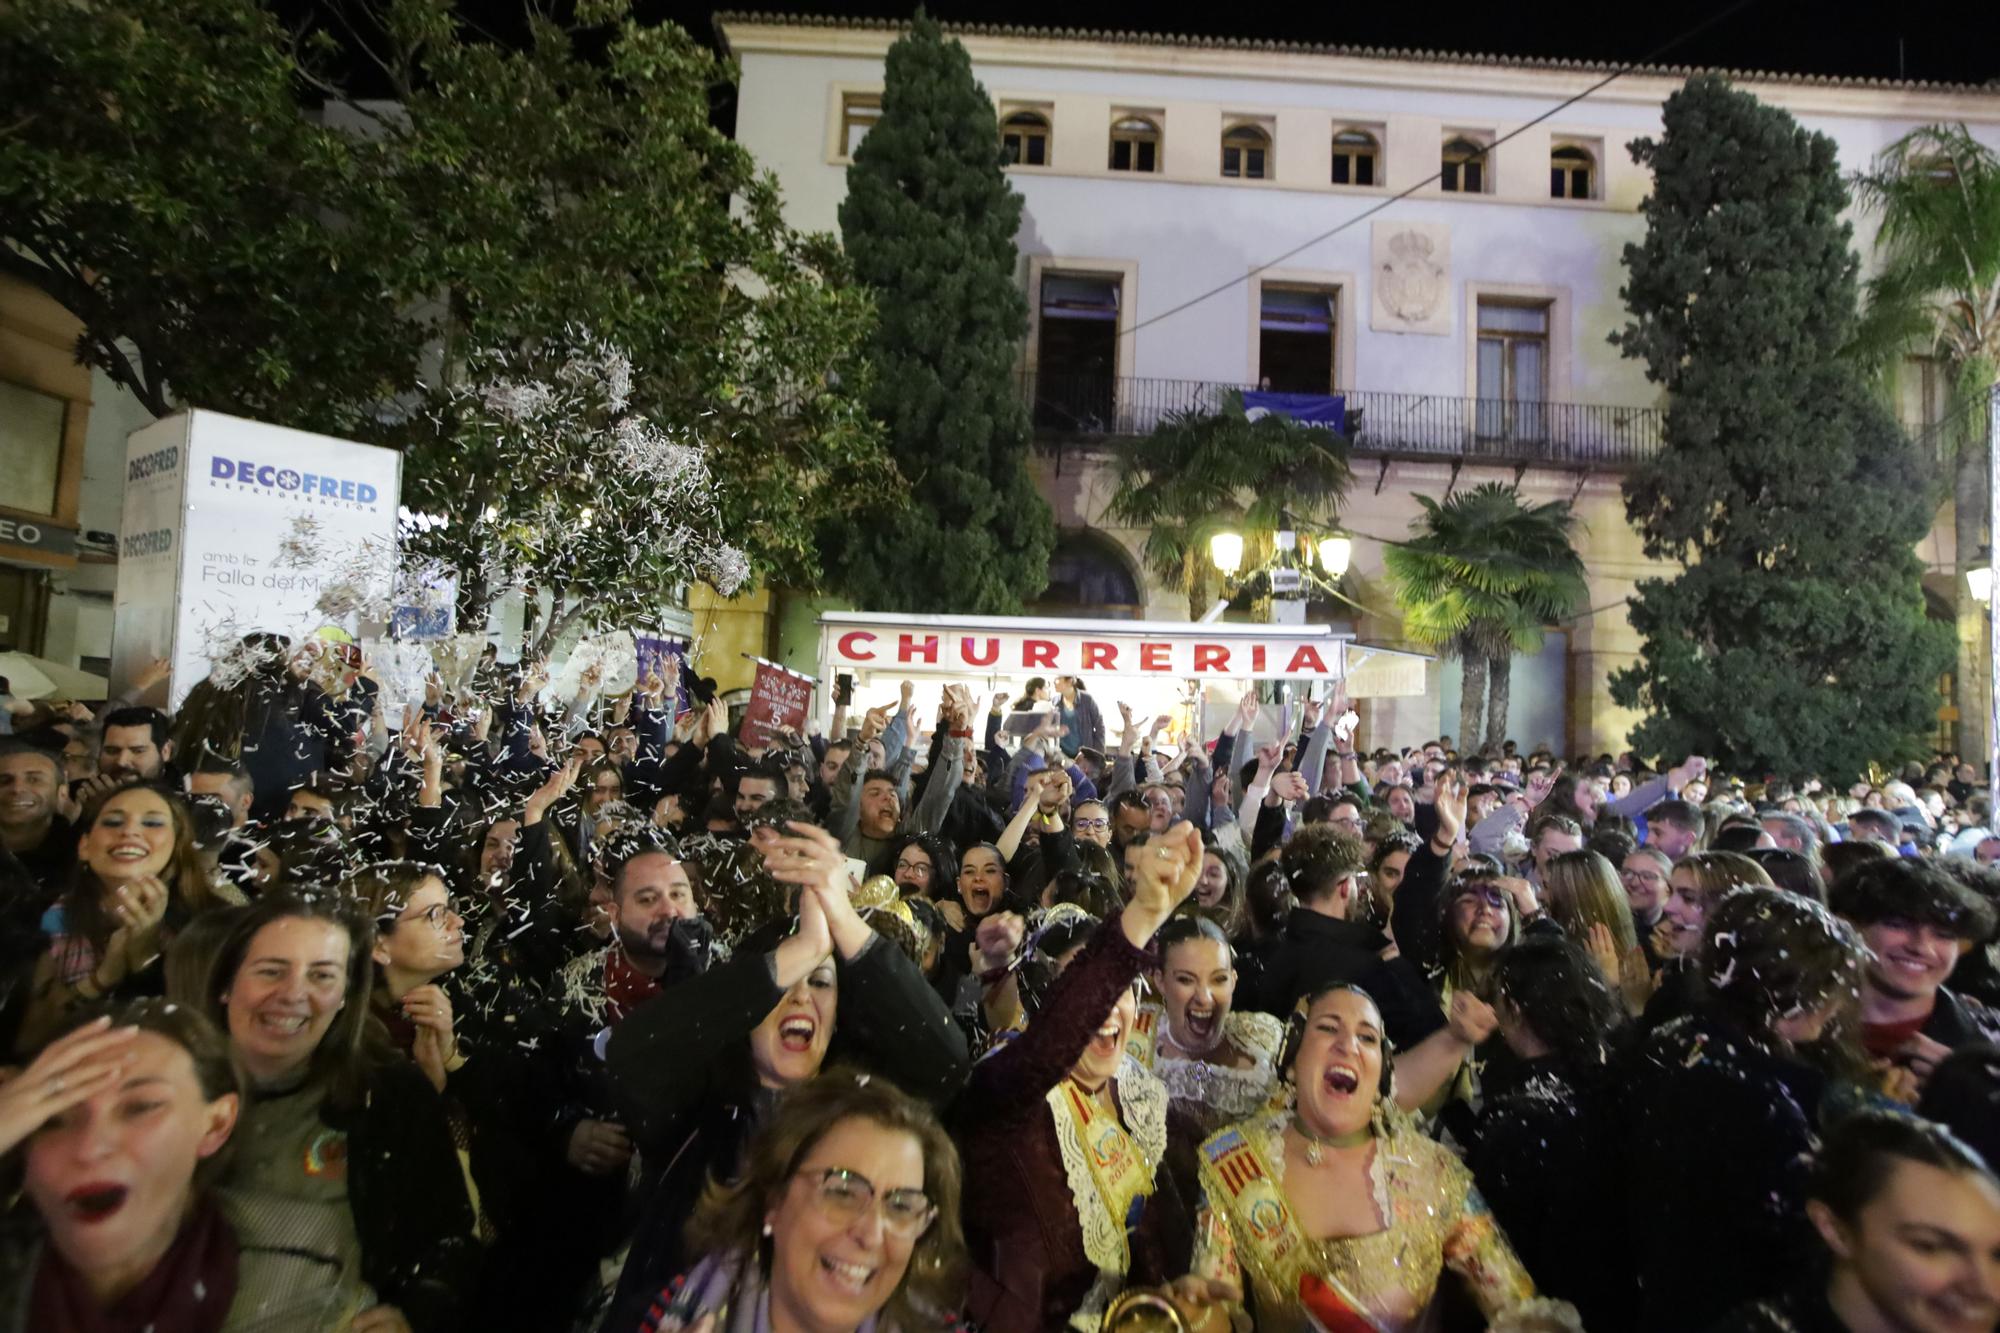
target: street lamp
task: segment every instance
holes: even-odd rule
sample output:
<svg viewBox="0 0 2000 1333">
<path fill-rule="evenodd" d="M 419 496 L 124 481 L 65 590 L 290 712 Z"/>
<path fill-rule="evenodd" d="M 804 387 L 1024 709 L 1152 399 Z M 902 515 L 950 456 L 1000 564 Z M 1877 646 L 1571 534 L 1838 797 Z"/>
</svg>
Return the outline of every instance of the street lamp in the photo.
<svg viewBox="0 0 2000 1333">
<path fill-rule="evenodd" d="M 1993 572 L 1990 567 L 1977 567 L 1966 571 L 1966 580 L 1970 594 L 1977 601 L 1984 605 L 1990 605 L 1992 598 L 1992 588 Z"/>
<path fill-rule="evenodd" d="M 1344 576 L 1350 566 L 1352 551 L 1352 540 L 1345 536 L 1336 535 L 1323 538 L 1318 547 L 1319 559 L 1328 576 L 1336 580 Z"/>
<path fill-rule="evenodd" d="M 1241 569 L 1243 556 L 1243 539 L 1240 534 L 1225 531 L 1215 533 L 1210 540 L 1210 555 L 1217 569 L 1227 577 L 1232 577 Z"/>
</svg>

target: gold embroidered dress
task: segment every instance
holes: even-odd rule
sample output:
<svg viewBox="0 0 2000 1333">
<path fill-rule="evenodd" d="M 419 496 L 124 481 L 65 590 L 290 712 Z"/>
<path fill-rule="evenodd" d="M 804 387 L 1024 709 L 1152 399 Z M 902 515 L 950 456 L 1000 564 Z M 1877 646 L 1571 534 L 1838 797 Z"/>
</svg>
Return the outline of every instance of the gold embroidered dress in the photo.
<svg viewBox="0 0 2000 1333">
<path fill-rule="evenodd" d="M 1304 1234 L 1284 1194 L 1284 1114 L 1270 1114 L 1223 1129 L 1204 1142 L 1198 1155 L 1203 1194 L 1198 1226 L 1195 1272 L 1246 1283 L 1259 1333 L 1429 1333 L 1438 1326 L 1433 1297 L 1445 1267 L 1464 1278 L 1495 1331 L 1509 1327 L 1505 1314 L 1533 1303 L 1534 1286 L 1472 1184 L 1469 1172 L 1451 1152 L 1415 1130 L 1405 1117 L 1391 1113 L 1387 1136 L 1375 1139 L 1369 1169 L 1377 1215 L 1387 1224 L 1372 1235 L 1315 1241 Z"/>
</svg>

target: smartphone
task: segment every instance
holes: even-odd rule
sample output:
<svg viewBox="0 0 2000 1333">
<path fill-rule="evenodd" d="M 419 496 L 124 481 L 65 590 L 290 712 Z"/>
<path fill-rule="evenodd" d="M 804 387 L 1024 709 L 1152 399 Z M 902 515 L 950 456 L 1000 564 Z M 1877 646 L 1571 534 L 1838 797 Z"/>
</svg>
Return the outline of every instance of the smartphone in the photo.
<svg viewBox="0 0 2000 1333">
<path fill-rule="evenodd" d="M 837 705 L 851 706 L 853 702 L 853 689 L 854 681 L 851 673 L 838 673 L 835 679 L 834 701 Z"/>
</svg>

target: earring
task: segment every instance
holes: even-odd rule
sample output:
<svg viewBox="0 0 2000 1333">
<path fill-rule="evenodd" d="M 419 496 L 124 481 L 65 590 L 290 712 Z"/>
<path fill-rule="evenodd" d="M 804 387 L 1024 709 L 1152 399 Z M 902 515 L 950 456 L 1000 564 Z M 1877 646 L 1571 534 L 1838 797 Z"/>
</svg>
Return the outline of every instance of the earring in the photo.
<svg viewBox="0 0 2000 1333">
<path fill-rule="evenodd" d="M 774 1228 L 771 1222 L 767 1220 L 763 1225 L 762 1230 L 762 1235 L 768 1238 L 774 1235 Z"/>
</svg>

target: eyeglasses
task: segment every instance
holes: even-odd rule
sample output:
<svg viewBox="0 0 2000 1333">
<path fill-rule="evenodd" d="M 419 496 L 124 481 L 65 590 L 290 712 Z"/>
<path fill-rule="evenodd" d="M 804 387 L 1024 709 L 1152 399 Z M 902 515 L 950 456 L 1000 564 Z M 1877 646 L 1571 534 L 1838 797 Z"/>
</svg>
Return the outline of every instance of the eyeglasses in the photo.
<svg viewBox="0 0 2000 1333">
<path fill-rule="evenodd" d="M 932 875 L 934 868 L 930 862 L 922 862 L 899 860 L 895 865 L 895 871 L 909 874 L 913 878 L 927 879 Z"/>
<path fill-rule="evenodd" d="M 1656 871 L 1626 869 L 1621 872 L 1621 877 L 1627 881 L 1634 881 L 1645 884 L 1660 885 L 1666 883 L 1666 877 Z"/>
<path fill-rule="evenodd" d="M 1363 821 L 1357 817 L 1343 817 L 1329 818 L 1326 822 L 1335 827 L 1359 831 L 1364 827 Z"/>
<path fill-rule="evenodd" d="M 435 904 L 418 912 L 410 920 L 421 920 L 434 930 L 444 932 L 447 918 L 463 922 L 463 918 L 448 901 Z M 405 918 L 406 914 L 386 914 L 381 920 L 384 924 L 399 922 Z"/>
<path fill-rule="evenodd" d="M 879 1195 L 872 1183 L 859 1174 L 844 1168 L 829 1168 L 817 1174 L 803 1171 L 796 1174 L 814 1182 L 816 1200 L 826 1218 L 849 1227 L 870 1210 L 878 1207 L 885 1229 L 903 1239 L 915 1239 L 926 1231 L 937 1215 L 937 1206 L 919 1189 L 908 1188 L 894 1189 Z"/>
<path fill-rule="evenodd" d="M 1074 829 L 1078 832 L 1095 832 L 1107 830 L 1110 826 L 1110 821 L 1106 818 L 1096 818 L 1092 819 L 1079 819 L 1074 822 Z"/>
</svg>

